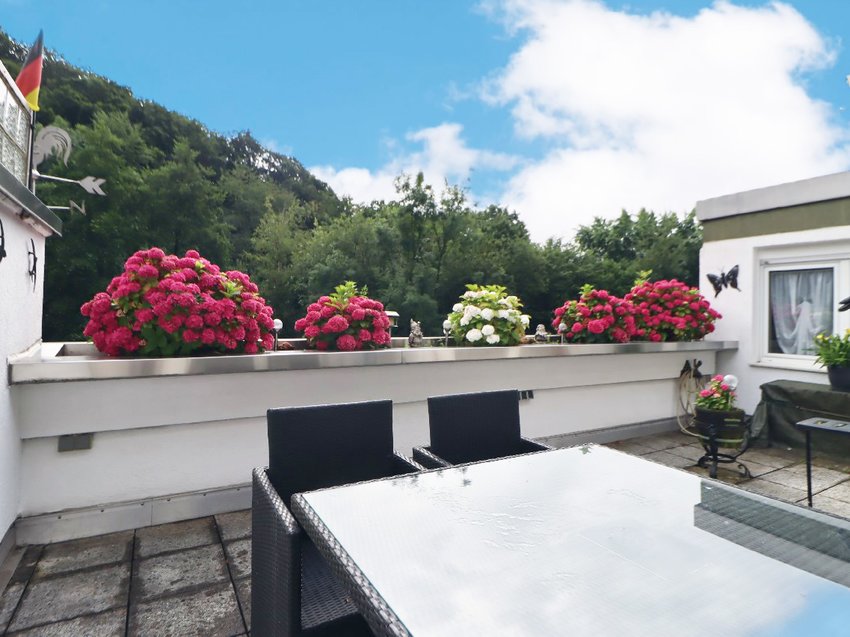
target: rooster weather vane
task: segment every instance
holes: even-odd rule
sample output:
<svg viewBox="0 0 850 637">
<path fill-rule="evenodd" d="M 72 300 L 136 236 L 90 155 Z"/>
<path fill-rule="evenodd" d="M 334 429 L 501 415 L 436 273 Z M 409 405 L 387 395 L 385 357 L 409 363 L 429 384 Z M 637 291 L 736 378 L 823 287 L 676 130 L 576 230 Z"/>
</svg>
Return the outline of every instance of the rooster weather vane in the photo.
<svg viewBox="0 0 850 637">
<path fill-rule="evenodd" d="M 33 178 L 64 183 L 77 184 L 90 194 L 103 196 L 107 195 L 101 188 L 106 179 L 89 176 L 76 180 L 42 174 L 38 172 L 37 168 L 44 160 L 53 155 L 60 157 L 66 167 L 72 150 L 72 144 L 70 136 L 65 130 L 55 126 L 46 126 L 38 132 L 33 145 L 32 168 Z M 79 205 L 71 199 L 68 206 L 48 206 L 53 210 L 75 210 L 85 215 L 85 203 Z"/>
<path fill-rule="evenodd" d="M 739 266 L 735 265 L 727 272 L 721 271 L 720 275 L 709 273 L 708 272 L 707 277 L 715 290 L 715 299 L 723 289 L 723 288 L 728 287 L 741 291 L 737 282 L 739 270 Z"/>
</svg>

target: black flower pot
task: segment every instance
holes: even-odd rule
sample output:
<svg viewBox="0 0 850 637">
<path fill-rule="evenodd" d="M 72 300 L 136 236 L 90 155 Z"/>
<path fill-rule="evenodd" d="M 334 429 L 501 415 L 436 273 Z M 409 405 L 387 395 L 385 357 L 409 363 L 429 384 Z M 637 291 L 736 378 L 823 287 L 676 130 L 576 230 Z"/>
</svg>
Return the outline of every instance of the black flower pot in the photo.
<svg viewBox="0 0 850 637">
<path fill-rule="evenodd" d="M 827 369 L 829 381 L 832 388 L 837 390 L 846 391 L 850 391 L 850 366 L 829 366 Z"/>
<path fill-rule="evenodd" d="M 713 437 L 718 441 L 733 441 L 739 444 L 746 436 L 746 428 L 745 413 L 742 409 L 722 410 L 709 409 L 697 406 L 695 410 L 695 418 L 694 423 L 698 433 L 707 438 Z"/>
</svg>

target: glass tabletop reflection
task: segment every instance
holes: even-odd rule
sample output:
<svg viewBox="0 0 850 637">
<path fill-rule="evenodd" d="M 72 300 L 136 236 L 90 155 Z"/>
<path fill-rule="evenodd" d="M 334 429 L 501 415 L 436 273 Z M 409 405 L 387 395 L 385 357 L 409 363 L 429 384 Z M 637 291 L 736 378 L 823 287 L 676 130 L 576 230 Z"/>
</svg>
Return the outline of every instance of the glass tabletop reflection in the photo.
<svg viewBox="0 0 850 637">
<path fill-rule="evenodd" d="M 781 503 L 602 447 L 589 446 L 539 453 L 297 495 L 296 515 L 307 511 L 342 548 L 371 588 L 412 635 L 715 635 L 750 637 L 845 634 L 850 621 L 850 523 Z"/>
</svg>

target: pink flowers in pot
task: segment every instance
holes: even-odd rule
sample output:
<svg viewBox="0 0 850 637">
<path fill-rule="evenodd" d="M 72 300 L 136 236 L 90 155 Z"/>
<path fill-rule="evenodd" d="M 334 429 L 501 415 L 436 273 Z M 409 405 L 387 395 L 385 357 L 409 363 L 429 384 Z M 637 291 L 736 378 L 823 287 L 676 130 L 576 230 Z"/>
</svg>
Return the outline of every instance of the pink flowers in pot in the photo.
<svg viewBox="0 0 850 637">
<path fill-rule="evenodd" d="M 221 272 L 218 266 L 201 257 L 197 251 L 189 250 L 182 258 L 164 253 L 160 248 L 136 251 L 126 262 L 124 272 L 111 280 L 105 292 L 101 292 L 81 307 L 81 313 L 89 319 L 83 334 L 92 340 L 99 351 L 111 355 L 182 356 L 197 353 L 256 353 L 272 346 L 273 309 L 259 296 L 257 287 L 244 273 L 236 271 Z"/>
<path fill-rule="evenodd" d="M 708 301 L 696 289 L 674 279 L 654 282 L 639 280 L 625 298 L 619 298 L 603 290 L 595 290 L 589 285 L 585 285 L 578 300 L 567 301 L 562 307 L 556 309 L 552 326 L 564 336 L 565 341 L 575 343 L 622 343 L 632 341 L 681 341 L 698 340 L 714 330 L 714 322 L 722 316 L 710 307 Z"/>
<path fill-rule="evenodd" d="M 381 302 L 368 298 L 366 288 L 358 289 L 355 282 L 349 281 L 336 287 L 334 293 L 328 296 L 322 296 L 315 302 L 308 306 L 306 316 L 295 322 L 295 330 L 304 333 L 308 347 L 322 351 L 329 350 L 349 351 L 387 347 L 390 342 L 390 321 Z"/>
<path fill-rule="evenodd" d="M 653 282 L 639 280 L 625 298 L 634 304 L 636 322 L 639 334 L 643 330 L 644 340 L 685 341 L 698 340 L 714 330 L 714 322 L 721 316 L 701 294 L 699 290 L 677 280 L 673 279 Z"/>
<path fill-rule="evenodd" d="M 579 299 L 568 301 L 561 307 L 554 310 L 555 318 L 552 323 L 553 328 L 564 336 L 565 341 L 573 343 L 624 343 L 630 341 L 636 333 L 634 310 L 630 302 L 616 297 L 603 290 L 595 290 L 587 283 L 582 289 Z"/>
</svg>

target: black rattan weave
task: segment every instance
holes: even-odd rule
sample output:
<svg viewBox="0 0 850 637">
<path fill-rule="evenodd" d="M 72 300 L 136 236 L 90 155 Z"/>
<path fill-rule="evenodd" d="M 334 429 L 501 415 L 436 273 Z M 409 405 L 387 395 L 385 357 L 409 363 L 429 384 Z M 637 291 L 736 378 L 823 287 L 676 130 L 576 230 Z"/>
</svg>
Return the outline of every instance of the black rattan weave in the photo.
<svg viewBox="0 0 850 637">
<path fill-rule="evenodd" d="M 548 445 L 522 437 L 520 429 L 519 402 L 519 392 L 515 390 L 507 390 L 432 397 L 428 398 L 429 422 L 431 445 L 414 448 L 413 455 L 416 461 L 429 468 L 486 460 L 550 449 Z"/>
<path fill-rule="evenodd" d="M 292 493 L 415 472 L 423 467 L 393 451 L 392 428 L 392 402 L 377 402 L 268 410 L 270 466 L 253 471 L 252 608 L 252 634 L 260 636 L 333 635 L 352 636 L 372 634 L 354 605 L 349 594 L 298 524 L 287 507 Z"/>
</svg>

